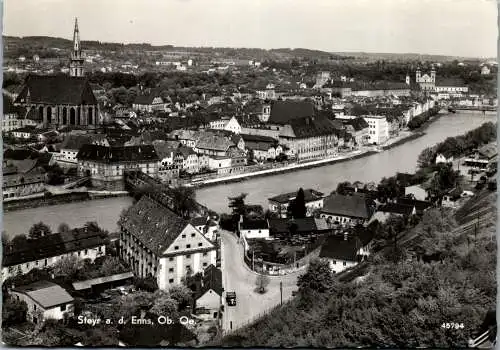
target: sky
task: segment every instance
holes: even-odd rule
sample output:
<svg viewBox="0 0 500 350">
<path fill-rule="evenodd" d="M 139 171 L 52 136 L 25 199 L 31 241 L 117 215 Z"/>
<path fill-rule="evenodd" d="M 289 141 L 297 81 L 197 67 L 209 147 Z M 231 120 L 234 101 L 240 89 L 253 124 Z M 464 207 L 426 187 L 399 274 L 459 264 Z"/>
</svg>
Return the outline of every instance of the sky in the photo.
<svg viewBox="0 0 500 350">
<path fill-rule="evenodd" d="M 3 34 L 13 36 L 53 36 L 71 39 L 74 20 L 78 16 L 81 39 L 105 42 L 136 43 L 150 43 L 155 45 L 273 48 L 301 48 L 316 49 L 331 52 L 367 52 L 436 54 L 471 57 L 497 57 L 497 5 L 495 0 L 4 0 Z"/>
</svg>

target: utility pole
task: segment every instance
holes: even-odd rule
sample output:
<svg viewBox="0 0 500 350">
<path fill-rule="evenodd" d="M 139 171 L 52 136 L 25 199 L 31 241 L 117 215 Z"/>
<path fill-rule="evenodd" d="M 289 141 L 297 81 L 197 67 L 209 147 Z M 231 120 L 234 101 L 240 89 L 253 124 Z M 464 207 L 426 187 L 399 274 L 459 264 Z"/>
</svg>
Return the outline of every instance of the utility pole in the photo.
<svg viewBox="0 0 500 350">
<path fill-rule="evenodd" d="M 255 271 L 255 266 L 254 259 L 255 261 L 254 254 L 254 250 L 252 250 L 252 270 Z"/>
<path fill-rule="evenodd" d="M 281 280 L 280 283 L 280 288 L 281 302 L 281 306 L 283 303 L 283 284 Z"/>
</svg>

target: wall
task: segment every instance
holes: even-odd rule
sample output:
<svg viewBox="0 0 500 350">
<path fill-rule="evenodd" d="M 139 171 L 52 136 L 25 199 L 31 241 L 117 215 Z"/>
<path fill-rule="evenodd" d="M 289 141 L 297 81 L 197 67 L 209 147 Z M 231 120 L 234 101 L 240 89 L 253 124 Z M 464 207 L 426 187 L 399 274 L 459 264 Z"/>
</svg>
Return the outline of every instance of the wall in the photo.
<svg viewBox="0 0 500 350">
<path fill-rule="evenodd" d="M 42 268 L 54 265 L 56 263 L 63 258 L 71 256 L 76 256 L 83 260 L 84 259 L 90 259 L 93 261 L 99 256 L 105 255 L 105 244 L 97 247 L 85 249 L 78 251 L 73 252 L 42 259 L 20 264 L 7 267 L 2 267 L 2 281 L 4 281 L 8 278 L 16 275 L 20 272 L 21 274 L 25 274 L 35 268 Z"/>
</svg>

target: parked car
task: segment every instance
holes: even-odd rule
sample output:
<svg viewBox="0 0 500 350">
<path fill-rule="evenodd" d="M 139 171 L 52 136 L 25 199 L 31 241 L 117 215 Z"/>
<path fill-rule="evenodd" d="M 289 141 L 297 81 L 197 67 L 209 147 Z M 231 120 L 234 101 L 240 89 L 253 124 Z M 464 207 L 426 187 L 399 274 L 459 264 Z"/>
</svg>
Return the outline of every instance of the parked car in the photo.
<svg viewBox="0 0 500 350">
<path fill-rule="evenodd" d="M 236 304 L 236 294 L 233 290 L 233 292 L 227 292 L 226 297 L 226 299 L 228 306 L 235 306 Z"/>
</svg>

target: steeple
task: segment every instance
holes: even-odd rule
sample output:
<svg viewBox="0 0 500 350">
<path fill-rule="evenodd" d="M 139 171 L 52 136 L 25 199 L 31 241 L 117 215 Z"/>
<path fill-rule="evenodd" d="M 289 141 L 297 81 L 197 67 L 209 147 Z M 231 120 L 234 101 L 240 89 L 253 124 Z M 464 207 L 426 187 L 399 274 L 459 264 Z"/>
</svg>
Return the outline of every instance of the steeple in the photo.
<svg viewBox="0 0 500 350">
<path fill-rule="evenodd" d="M 70 70 L 70 76 L 75 77 L 80 77 L 84 75 L 83 64 L 84 60 L 82 56 L 82 52 L 80 42 L 80 37 L 77 18 L 75 18 L 75 23 L 73 37 L 73 50 L 71 55 Z"/>
</svg>

